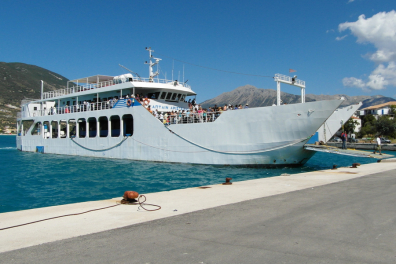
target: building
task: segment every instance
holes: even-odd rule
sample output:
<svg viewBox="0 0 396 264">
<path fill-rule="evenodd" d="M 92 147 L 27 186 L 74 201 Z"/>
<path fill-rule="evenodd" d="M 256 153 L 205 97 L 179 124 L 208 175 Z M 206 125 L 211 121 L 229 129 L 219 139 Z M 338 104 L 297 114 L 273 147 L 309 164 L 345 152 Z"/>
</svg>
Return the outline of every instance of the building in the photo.
<svg viewBox="0 0 396 264">
<path fill-rule="evenodd" d="M 371 114 L 375 116 L 377 118 L 378 116 L 389 115 L 392 117 L 393 117 L 393 113 L 391 113 L 391 106 L 396 106 L 396 101 L 391 101 L 389 102 L 364 108 L 359 110 L 358 113 L 360 117 Z"/>
</svg>

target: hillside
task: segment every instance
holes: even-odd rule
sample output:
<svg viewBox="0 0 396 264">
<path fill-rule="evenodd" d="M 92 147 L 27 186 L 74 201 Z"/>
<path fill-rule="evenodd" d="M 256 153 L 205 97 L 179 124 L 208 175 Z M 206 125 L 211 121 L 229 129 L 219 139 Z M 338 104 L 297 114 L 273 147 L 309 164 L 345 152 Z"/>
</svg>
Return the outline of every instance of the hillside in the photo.
<svg viewBox="0 0 396 264">
<path fill-rule="evenodd" d="M 41 80 L 45 81 L 45 91 L 60 89 L 66 87 L 68 79 L 58 74 L 43 68 L 33 65 L 21 63 L 10 63 L 0 62 L 0 134 L 4 129 L 4 127 L 8 126 L 12 128 L 16 128 L 16 114 L 19 110 L 21 100 L 25 98 L 31 98 L 36 99 L 40 98 Z"/>
<path fill-rule="evenodd" d="M 246 85 L 237 88 L 232 91 L 224 93 L 214 98 L 205 101 L 200 104 L 205 108 L 216 105 L 219 106 L 223 106 L 226 104 L 232 104 L 230 105 L 240 104 L 244 105 L 248 103 L 250 107 L 268 106 L 276 104 L 276 90 L 272 89 L 259 89 L 250 85 Z M 322 95 L 306 94 L 306 102 L 314 101 L 338 99 L 344 97 L 345 99 L 341 106 L 347 106 L 361 102 L 363 103 L 362 108 L 391 101 L 396 101 L 392 98 L 379 95 L 373 96 L 349 96 L 341 94 L 333 95 Z M 297 103 L 301 101 L 301 96 L 287 93 L 281 92 L 281 99 L 284 103 L 289 104 Z"/>
</svg>

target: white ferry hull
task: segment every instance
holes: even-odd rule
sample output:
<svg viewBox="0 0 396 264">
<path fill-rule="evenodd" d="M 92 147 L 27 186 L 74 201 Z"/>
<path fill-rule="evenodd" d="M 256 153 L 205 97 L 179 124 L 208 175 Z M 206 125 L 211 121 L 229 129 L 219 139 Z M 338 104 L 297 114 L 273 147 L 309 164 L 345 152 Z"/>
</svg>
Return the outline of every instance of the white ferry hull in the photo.
<svg viewBox="0 0 396 264">
<path fill-rule="evenodd" d="M 30 131 L 23 136 L 17 136 L 17 148 L 22 151 L 36 152 L 38 147 L 46 153 L 138 160 L 162 162 L 223 165 L 266 166 L 294 166 L 303 165 L 315 152 L 304 150 L 303 146 L 340 104 L 341 100 L 330 100 L 317 102 L 226 111 L 215 122 L 184 124 L 177 124 L 165 126 L 142 106 L 128 107 L 96 111 L 62 114 L 54 116 L 42 116 L 34 118 L 34 122 L 54 121 L 107 116 L 133 114 L 133 135 L 129 137 L 121 136 L 117 137 L 71 138 L 45 138 L 41 135 L 31 135 Z"/>
</svg>

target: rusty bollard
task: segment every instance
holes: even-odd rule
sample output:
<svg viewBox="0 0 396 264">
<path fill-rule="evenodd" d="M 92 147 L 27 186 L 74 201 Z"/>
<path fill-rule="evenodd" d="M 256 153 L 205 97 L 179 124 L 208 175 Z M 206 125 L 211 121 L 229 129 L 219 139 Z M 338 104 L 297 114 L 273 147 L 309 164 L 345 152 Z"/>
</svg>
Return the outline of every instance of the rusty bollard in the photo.
<svg viewBox="0 0 396 264">
<path fill-rule="evenodd" d="M 333 165 L 333 166 L 332 170 L 336 170 L 337 169 L 337 165 Z"/>
<path fill-rule="evenodd" d="M 362 164 L 358 163 L 354 163 L 353 162 L 352 167 L 349 168 L 358 168 L 356 167 L 361 165 Z"/>
<path fill-rule="evenodd" d="M 233 179 L 231 178 L 226 178 L 226 182 L 221 184 L 224 185 L 232 185 L 232 183 L 230 181 Z"/>
<path fill-rule="evenodd" d="M 121 200 L 121 203 L 124 204 L 131 202 L 136 202 L 136 198 L 140 197 L 139 196 L 139 194 L 137 192 L 133 191 L 125 191 L 123 196 L 123 200 Z"/>
</svg>

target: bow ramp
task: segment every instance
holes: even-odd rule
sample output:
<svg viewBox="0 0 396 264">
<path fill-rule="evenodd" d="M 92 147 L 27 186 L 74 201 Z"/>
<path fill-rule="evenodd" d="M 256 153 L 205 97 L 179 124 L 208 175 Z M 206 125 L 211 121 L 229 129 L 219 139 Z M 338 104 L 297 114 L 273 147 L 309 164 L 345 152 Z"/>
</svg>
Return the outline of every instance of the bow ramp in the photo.
<svg viewBox="0 0 396 264">
<path fill-rule="evenodd" d="M 385 159 L 394 157 L 394 155 L 384 154 L 385 153 L 380 154 L 378 153 L 374 154 L 373 152 L 359 150 L 351 149 L 341 149 L 336 147 L 324 145 L 320 145 L 306 144 L 304 147 L 304 149 L 312 151 L 321 152 L 331 153 L 334 154 L 350 156 L 359 157 L 370 158 L 381 159 Z"/>
</svg>

